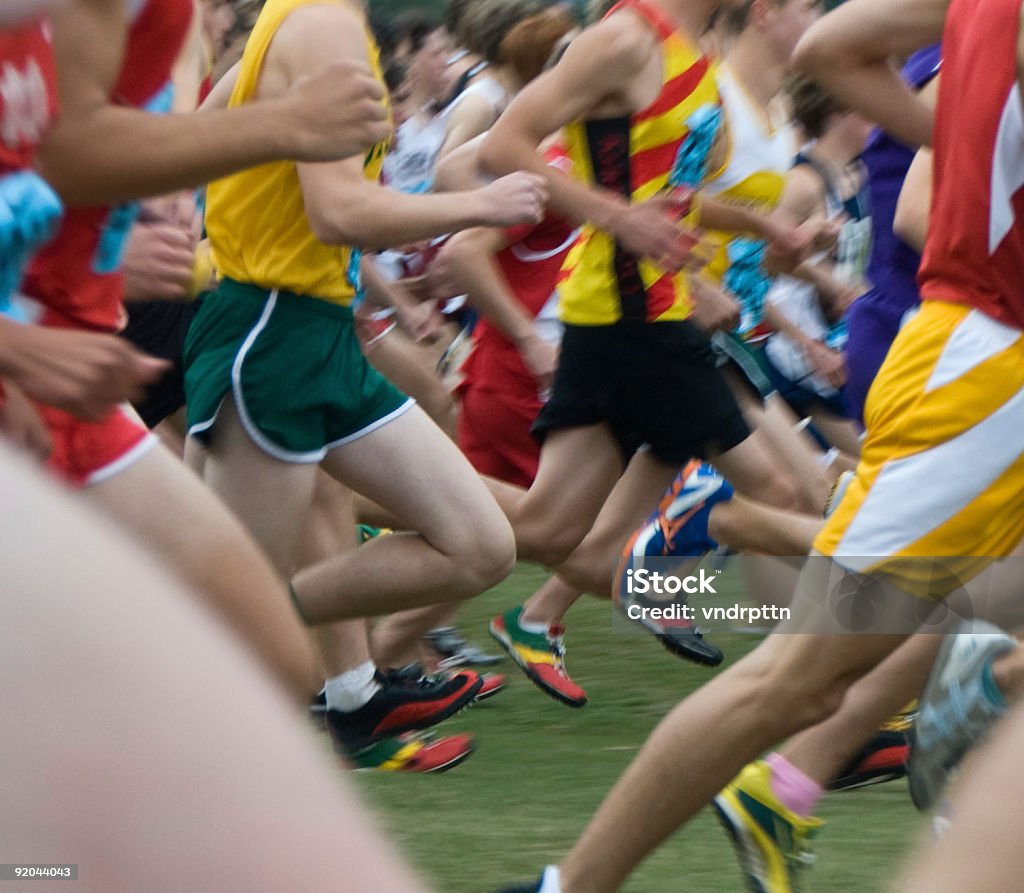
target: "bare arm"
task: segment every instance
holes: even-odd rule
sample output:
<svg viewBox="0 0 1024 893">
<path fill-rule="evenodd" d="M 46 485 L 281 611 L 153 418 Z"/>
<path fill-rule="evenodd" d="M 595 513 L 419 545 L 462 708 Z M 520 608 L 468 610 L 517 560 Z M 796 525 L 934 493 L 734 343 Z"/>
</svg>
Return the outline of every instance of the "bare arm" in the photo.
<svg viewBox="0 0 1024 893">
<path fill-rule="evenodd" d="M 472 95 L 462 100 L 449 114 L 446 136 L 438 155 L 438 159 L 443 159 L 450 153 L 475 138 L 483 134 L 493 125 L 496 115 L 493 107 L 480 96 Z"/>
<path fill-rule="evenodd" d="M 932 195 L 932 152 L 927 149 L 920 149 L 916 155 L 905 178 L 898 200 L 893 225 L 893 229 L 896 235 L 920 253 L 923 249 L 927 234 Z"/>
<path fill-rule="evenodd" d="M 494 255 L 508 245 L 507 240 L 502 232 L 494 229 L 474 228 L 456 235 L 443 247 L 442 256 L 449 266 L 450 276 L 459 289 L 467 294 L 472 304 L 495 325 L 498 330 L 510 340 L 518 343 L 533 334 L 532 319 L 511 293 L 494 261 Z"/>
<path fill-rule="evenodd" d="M 769 303 L 765 305 L 765 321 L 778 333 L 788 338 L 800 348 L 812 369 L 833 387 L 840 388 L 845 381 L 845 365 L 842 352 L 833 350 L 822 342 L 810 338 L 797 326 L 791 322 L 781 309 Z"/>
<path fill-rule="evenodd" d="M 888 132 L 911 145 L 930 145 L 932 137 L 933 115 L 902 80 L 891 63 L 892 57 L 902 57 L 941 39 L 948 0 L 850 0 L 824 17 L 808 30 L 795 50 L 794 63 L 799 70 L 821 84 L 842 101 L 877 123 Z"/>
<path fill-rule="evenodd" d="M 224 110 L 228 108 L 230 98 L 238 78 L 241 62 L 236 62 L 214 85 L 210 92 L 199 107 L 200 111 Z"/>
<path fill-rule="evenodd" d="M 381 187 L 364 176 L 362 159 L 354 158 L 329 164 L 300 164 L 298 168 L 307 216 L 316 237 L 326 244 L 357 245 L 370 250 L 412 243 L 473 226 L 506 225 L 539 220 L 543 212 L 544 192 L 540 178 L 513 175 L 477 190 L 428 195 L 408 195 Z M 340 60 L 366 65 L 368 58 L 368 47 L 354 12 L 339 6 L 313 6 L 292 15 L 303 39 L 294 44 L 294 53 L 282 60 L 290 80 L 308 76 Z"/>
<path fill-rule="evenodd" d="M 435 175 L 434 188 L 436 192 L 455 191 L 473 189 L 485 181 L 479 168 L 478 155 L 485 134 L 481 134 L 453 150 L 438 163 Z"/>
<path fill-rule="evenodd" d="M 507 245 L 507 239 L 502 232 L 492 229 L 473 229 L 455 236 L 445 247 L 443 255 L 449 265 L 451 279 L 468 295 L 471 302 L 498 330 L 515 345 L 527 367 L 536 378 L 541 391 L 551 387 L 557 363 L 558 348 L 542 340 L 537 333 L 530 315 L 511 292 L 494 258 L 495 254 Z"/>
<path fill-rule="evenodd" d="M 62 113 L 40 147 L 40 163 L 44 174 L 69 204 L 93 204 L 115 202 L 197 186 L 242 168 L 282 158 L 331 159 L 359 153 L 387 133 L 381 88 L 366 68 L 344 63 L 274 101 L 200 115 L 157 115 L 112 104 L 109 99 L 121 65 L 126 33 L 124 0 L 77 0 L 54 17 L 54 47 L 58 65 L 58 85 Z"/>
<path fill-rule="evenodd" d="M 485 137 L 480 154 L 481 166 L 495 174 L 525 169 L 546 179 L 553 207 L 569 220 L 588 223 L 615 235 L 631 254 L 652 258 L 668 270 L 680 270 L 686 262 L 688 250 L 680 244 L 681 231 L 672 216 L 674 203 L 662 197 L 634 205 L 617 193 L 573 180 L 547 165 L 538 149 L 544 139 L 572 122 L 591 117 L 630 112 L 625 95 L 650 62 L 652 53 L 657 51 L 653 35 L 629 13 L 623 11 L 584 31 L 570 46 L 560 62 L 521 91 Z M 618 107 L 616 112 L 607 111 L 612 104 Z"/>
</svg>

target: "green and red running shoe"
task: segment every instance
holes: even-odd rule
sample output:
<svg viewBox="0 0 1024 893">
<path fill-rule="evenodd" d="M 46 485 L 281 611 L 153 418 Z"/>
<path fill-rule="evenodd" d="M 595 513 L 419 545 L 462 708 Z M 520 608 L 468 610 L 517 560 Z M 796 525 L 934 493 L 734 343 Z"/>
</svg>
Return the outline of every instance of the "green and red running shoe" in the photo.
<svg viewBox="0 0 1024 893">
<path fill-rule="evenodd" d="M 554 624 L 544 633 L 536 633 L 523 629 L 520 622 L 524 607 L 517 606 L 494 618 L 489 627 L 491 635 L 502 647 L 530 680 L 545 693 L 568 706 L 576 708 L 584 706 L 587 702 L 587 693 L 567 675 L 564 660 L 565 650 L 563 639 L 564 628 Z"/>
</svg>

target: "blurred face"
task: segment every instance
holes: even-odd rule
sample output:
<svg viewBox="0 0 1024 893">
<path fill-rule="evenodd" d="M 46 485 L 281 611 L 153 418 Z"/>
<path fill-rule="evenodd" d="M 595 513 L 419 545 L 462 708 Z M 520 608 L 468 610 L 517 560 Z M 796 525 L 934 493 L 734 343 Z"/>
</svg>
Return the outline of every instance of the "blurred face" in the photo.
<svg viewBox="0 0 1024 893">
<path fill-rule="evenodd" d="M 788 61 L 791 57 L 796 45 L 805 32 L 821 15 L 820 0 L 786 0 L 779 6 L 775 6 L 772 11 L 770 35 L 779 58 Z"/>
<path fill-rule="evenodd" d="M 215 54 L 219 54 L 222 50 L 225 37 L 235 22 L 235 14 L 230 4 L 223 2 L 214 2 L 204 3 L 203 14 L 203 28 L 209 42 Z"/>
<path fill-rule="evenodd" d="M 418 93 L 431 99 L 442 99 L 447 60 L 451 50 L 447 34 L 443 29 L 436 29 L 427 39 L 419 51 L 411 59 L 409 70 L 409 77 L 411 84 Z"/>
</svg>

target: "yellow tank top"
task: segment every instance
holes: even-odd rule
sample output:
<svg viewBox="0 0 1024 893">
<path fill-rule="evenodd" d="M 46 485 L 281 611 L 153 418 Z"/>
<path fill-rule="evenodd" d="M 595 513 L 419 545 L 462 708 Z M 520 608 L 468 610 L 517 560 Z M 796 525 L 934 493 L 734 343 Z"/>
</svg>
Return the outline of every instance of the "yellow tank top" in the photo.
<svg viewBox="0 0 1024 893">
<path fill-rule="evenodd" d="M 296 164 L 283 161 L 262 165 L 213 182 L 208 189 L 206 219 L 215 265 L 222 275 L 238 281 L 315 297 L 340 305 L 350 305 L 356 292 L 353 269 L 358 267 L 358 253 L 350 246 L 328 246 L 317 240 L 307 220 Z M 266 53 L 275 34 L 290 13 L 306 5 L 347 5 L 345 0 L 267 0 L 246 46 L 237 79 L 228 107 L 238 107 L 253 99 Z M 382 142 L 367 153 L 363 172 L 368 180 L 378 180 L 388 144 Z M 367 30 L 371 64 L 377 78 L 382 81 L 377 46 Z"/>
<path fill-rule="evenodd" d="M 628 117 L 580 121 L 566 128 L 566 144 L 577 176 L 638 202 L 651 198 L 668 186 L 669 175 L 687 132 L 686 122 L 701 107 L 719 104 L 712 62 L 654 5 L 643 0 L 623 0 L 609 14 L 628 7 L 649 22 L 660 39 L 664 73 L 662 91 L 649 108 Z M 647 259 L 639 259 L 624 251 L 612 235 L 587 224 L 566 259 L 559 282 L 561 319 L 574 325 L 610 325 L 621 321 L 652 322 L 685 319 L 692 311 L 686 274 L 671 275 Z"/>
</svg>

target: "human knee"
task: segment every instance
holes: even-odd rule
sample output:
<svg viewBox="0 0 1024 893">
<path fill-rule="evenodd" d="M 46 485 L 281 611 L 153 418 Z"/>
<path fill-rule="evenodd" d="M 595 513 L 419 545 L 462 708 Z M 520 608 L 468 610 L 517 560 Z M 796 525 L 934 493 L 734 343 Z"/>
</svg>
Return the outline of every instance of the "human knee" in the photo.
<svg viewBox="0 0 1024 893">
<path fill-rule="evenodd" d="M 776 466 L 771 474 L 761 479 L 756 496 L 760 501 L 777 508 L 789 510 L 801 510 L 804 496 L 799 482 L 787 471 L 780 467 Z"/>
<path fill-rule="evenodd" d="M 495 511 L 485 513 L 474 519 L 468 526 L 456 557 L 460 573 L 467 585 L 467 596 L 475 595 L 504 580 L 512 570 L 516 561 L 516 540 L 511 525 L 501 512 L 495 507 Z"/>
<path fill-rule="evenodd" d="M 519 512 L 513 519 L 518 554 L 521 559 L 532 561 L 548 567 L 558 567 L 564 563 L 583 539 L 587 530 L 567 519 L 558 519 L 548 514 L 533 516 L 527 506 L 524 511 Z"/>
<path fill-rule="evenodd" d="M 527 530 L 521 533 L 517 528 L 517 542 L 521 556 L 549 568 L 560 567 L 568 560 L 580 540 L 572 531 L 554 531 L 542 529 Z"/>
</svg>

